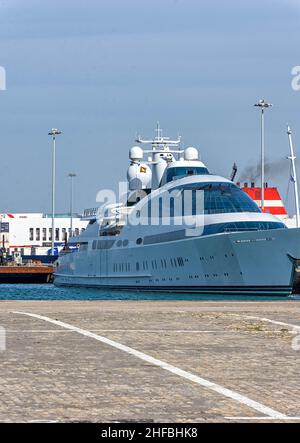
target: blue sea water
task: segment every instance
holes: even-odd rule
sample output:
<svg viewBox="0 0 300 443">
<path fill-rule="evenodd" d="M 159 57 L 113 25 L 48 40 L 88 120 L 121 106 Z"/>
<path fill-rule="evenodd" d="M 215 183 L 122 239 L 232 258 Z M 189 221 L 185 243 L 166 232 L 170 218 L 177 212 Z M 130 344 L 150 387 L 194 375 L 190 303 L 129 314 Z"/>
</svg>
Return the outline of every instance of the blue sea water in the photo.
<svg viewBox="0 0 300 443">
<path fill-rule="evenodd" d="M 285 300 L 300 300 L 300 295 L 290 297 L 266 296 L 211 295 L 195 294 L 173 293 L 144 292 L 127 292 L 109 291 L 97 289 L 79 288 L 58 288 L 53 285 L 31 284 L 0 284 L 0 300 L 221 300 L 230 300 L 253 301 L 258 300 L 262 301 Z"/>
</svg>

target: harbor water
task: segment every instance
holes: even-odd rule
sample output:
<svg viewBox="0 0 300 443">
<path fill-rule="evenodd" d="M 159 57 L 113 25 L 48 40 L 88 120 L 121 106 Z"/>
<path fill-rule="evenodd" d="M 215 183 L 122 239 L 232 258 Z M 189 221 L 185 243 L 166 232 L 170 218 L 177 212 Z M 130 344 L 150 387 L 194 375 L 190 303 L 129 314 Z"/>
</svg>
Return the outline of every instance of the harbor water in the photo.
<svg viewBox="0 0 300 443">
<path fill-rule="evenodd" d="M 255 301 L 290 300 L 300 301 L 300 295 L 295 295 L 290 297 L 266 296 L 223 295 L 174 293 L 144 292 L 110 291 L 98 289 L 86 288 L 60 288 L 50 284 L 2 284 L 0 287 L 0 300 L 202 300 L 206 301 L 215 300 L 243 300 Z"/>
</svg>

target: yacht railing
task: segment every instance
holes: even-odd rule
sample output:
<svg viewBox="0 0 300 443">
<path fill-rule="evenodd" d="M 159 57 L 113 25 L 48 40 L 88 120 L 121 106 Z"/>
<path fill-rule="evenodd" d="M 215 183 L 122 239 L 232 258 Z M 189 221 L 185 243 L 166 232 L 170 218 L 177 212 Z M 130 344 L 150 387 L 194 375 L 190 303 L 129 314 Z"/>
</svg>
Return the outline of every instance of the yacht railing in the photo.
<svg viewBox="0 0 300 443">
<path fill-rule="evenodd" d="M 85 209 L 83 214 L 82 219 L 87 219 L 96 218 L 97 213 L 98 209 L 97 207 L 95 208 L 91 208 Z"/>
</svg>

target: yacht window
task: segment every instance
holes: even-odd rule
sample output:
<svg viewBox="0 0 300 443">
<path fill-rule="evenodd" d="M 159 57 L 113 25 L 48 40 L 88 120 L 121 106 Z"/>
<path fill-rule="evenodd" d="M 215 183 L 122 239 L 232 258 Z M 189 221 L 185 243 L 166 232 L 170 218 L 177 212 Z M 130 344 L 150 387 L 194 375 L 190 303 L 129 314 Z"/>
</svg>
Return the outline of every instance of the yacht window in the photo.
<svg viewBox="0 0 300 443">
<path fill-rule="evenodd" d="M 174 216 L 174 197 L 171 197 L 170 200 L 170 214 L 171 220 Z"/>
<path fill-rule="evenodd" d="M 108 249 L 112 248 L 113 244 L 114 246 L 115 240 L 98 240 L 97 249 Z"/>
<path fill-rule="evenodd" d="M 177 179 L 183 178 L 187 176 L 194 175 L 205 175 L 209 174 L 208 168 L 199 166 L 195 167 L 191 167 L 179 166 L 177 167 L 173 167 L 166 169 L 161 181 L 160 186 L 164 185 L 164 184 Z"/>
<path fill-rule="evenodd" d="M 177 259 L 179 266 L 184 266 L 183 258 L 179 257 Z"/>
<path fill-rule="evenodd" d="M 204 230 L 203 235 L 209 235 L 226 232 L 231 232 L 254 231 L 259 231 L 277 229 L 286 229 L 285 225 L 281 221 L 276 222 L 258 221 L 250 221 L 246 222 L 235 222 L 221 223 L 209 225 L 205 226 Z M 227 254 L 224 255 L 227 257 Z M 230 255 L 234 256 L 233 254 Z"/>
<path fill-rule="evenodd" d="M 259 208 L 253 200 L 244 192 L 234 184 L 225 182 L 215 182 L 211 183 L 202 183 L 187 185 L 180 188 L 183 190 L 192 190 L 192 212 L 195 216 L 197 209 L 202 210 L 202 206 L 200 203 L 198 209 L 197 206 L 197 191 L 204 191 L 204 213 L 207 214 L 232 213 L 239 212 L 261 212 Z M 182 194 L 184 200 L 184 191 Z"/>
</svg>

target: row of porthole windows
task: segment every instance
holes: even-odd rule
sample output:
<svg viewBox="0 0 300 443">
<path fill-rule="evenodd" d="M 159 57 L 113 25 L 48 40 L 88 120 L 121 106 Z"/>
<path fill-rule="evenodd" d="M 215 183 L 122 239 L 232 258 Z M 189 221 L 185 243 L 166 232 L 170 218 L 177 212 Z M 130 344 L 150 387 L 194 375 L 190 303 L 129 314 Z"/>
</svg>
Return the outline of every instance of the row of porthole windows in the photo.
<svg viewBox="0 0 300 443">
<path fill-rule="evenodd" d="M 199 261 L 203 261 L 206 259 L 204 258 L 206 257 L 202 256 L 198 258 L 201 260 Z M 211 255 L 209 258 L 211 259 L 209 260 L 214 260 L 215 257 Z"/>
<path fill-rule="evenodd" d="M 200 256 L 199 259 L 200 261 L 204 261 L 205 259 L 205 257 L 204 256 Z M 208 257 L 211 258 L 209 259 L 214 260 L 215 258 L 215 256 L 212 255 Z M 224 258 L 228 258 L 228 254 L 223 255 L 226 257 Z M 232 253 L 229 255 L 234 256 L 234 254 Z"/>
<path fill-rule="evenodd" d="M 149 283 L 157 282 L 161 281 L 157 278 L 155 279 L 149 279 Z M 169 281 L 173 281 L 173 280 L 179 281 L 180 279 L 180 277 L 177 277 L 174 279 L 171 277 L 170 276 Z M 162 281 L 166 281 L 167 280 L 166 278 L 162 278 Z M 140 281 L 136 281 L 136 283 L 140 283 Z"/>
<path fill-rule="evenodd" d="M 211 275 L 209 274 L 204 274 L 205 279 L 206 278 L 213 277 L 218 277 L 219 275 L 220 274 L 215 274 L 215 273 Z M 189 279 L 198 278 L 199 278 L 199 275 L 189 275 Z M 229 275 L 229 273 L 225 272 L 223 275 L 226 277 L 230 276 Z M 240 272 L 240 275 L 242 275 L 242 272 Z"/>
<path fill-rule="evenodd" d="M 189 279 L 198 279 L 200 278 L 199 275 L 189 275 Z M 154 279 L 149 279 L 149 283 L 157 282 L 161 281 L 158 278 Z M 171 277 L 168 279 L 164 277 L 160 279 L 163 281 L 164 282 L 168 280 L 171 281 L 173 281 L 173 278 Z M 206 278 L 208 278 L 211 276 L 208 274 L 204 274 L 205 279 Z M 212 274 L 212 277 L 218 277 L 218 274 Z M 229 273 L 224 273 L 224 276 L 228 277 L 229 275 Z M 180 277 L 176 277 L 176 279 L 174 280 L 179 281 L 180 279 Z M 138 281 L 137 279 L 136 283 L 140 283 L 139 279 Z M 242 275 L 242 272 L 239 273 Z"/>
<path fill-rule="evenodd" d="M 114 263 L 113 266 L 113 272 L 126 272 L 130 271 L 130 263 Z M 148 261 L 147 261 L 140 262 L 136 262 L 136 271 L 140 271 L 141 269 L 145 271 L 149 269 Z M 183 258 L 181 257 L 176 258 L 178 259 L 170 259 L 170 260 L 172 267 L 183 266 L 184 266 Z M 151 267 L 153 270 L 157 270 L 158 268 L 157 260 L 151 260 Z M 161 267 L 167 267 L 167 264 L 166 259 L 161 259 Z"/>
<path fill-rule="evenodd" d="M 136 262 L 136 271 L 140 271 L 141 269 L 145 270 L 149 270 L 148 261 L 144 261 L 142 262 Z M 157 261 L 155 260 L 151 260 L 151 266 L 154 271 L 154 269 L 157 270 L 158 268 Z"/>
<path fill-rule="evenodd" d="M 119 247 L 124 247 L 128 246 L 129 242 L 127 239 L 123 240 L 119 239 L 116 243 L 116 246 Z M 141 244 L 143 243 L 143 239 L 141 238 L 139 238 L 136 240 L 136 244 L 140 245 Z"/>
<path fill-rule="evenodd" d="M 160 278 L 153 279 L 149 279 L 149 283 L 164 281 L 163 282 L 168 281 L 166 280 L 168 279 L 164 277 L 160 279 L 162 280 L 158 279 Z M 189 279 L 198 279 L 199 277 L 199 275 L 189 275 Z M 204 274 L 205 279 L 206 278 L 208 278 L 211 276 L 208 274 Z M 218 274 L 212 274 L 212 277 L 218 277 Z M 229 273 L 224 273 L 224 276 L 229 276 Z M 180 279 L 180 277 L 176 277 L 176 281 L 179 281 Z M 168 280 L 171 281 L 173 281 L 173 278 L 170 277 Z M 140 280 L 136 280 L 137 285 L 139 282 L 140 284 Z M 242 272 L 239 273 L 242 275 Z"/>
<path fill-rule="evenodd" d="M 189 279 L 193 279 L 194 278 L 198 279 L 199 277 L 199 275 L 196 275 L 192 276 L 194 275 L 189 275 Z M 206 278 L 208 278 L 211 276 L 208 274 L 204 274 L 205 279 Z M 213 277 L 218 277 L 218 274 L 212 274 Z"/>
<path fill-rule="evenodd" d="M 113 266 L 113 272 L 130 272 L 130 263 L 114 263 Z"/>
<path fill-rule="evenodd" d="M 129 241 L 127 239 L 123 240 L 121 240 L 121 239 L 117 241 L 116 246 L 119 247 L 123 246 L 124 247 L 128 246 Z"/>
<path fill-rule="evenodd" d="M 149 270 L 150 266 L 154 270 L 158 270 L 158 264 L 156 259 L 150 261 L 149 265 L 148 261 L 136 262 L 136 271 L 144 270 L 145 271 Z M 186 258 L 184 261 L 183 257 L 178 257 L 174 258 L 169 258 L 169 262 L 172 268 L 183 267 L 185 261 L 189 261 Z M 120 263 L 118 264 L 114 264 L 113 267 L 114 272 L 126 272 L 130 271 L 130 263 Z M 168 269 L 168 260 L 164 258 L 160 259 L 160 264 L 162 269 Z M 219 274 L 214 273 L 212 274 L 204 274 L 205 278 L 209 278 L 210 276 L 218 278 Z M 199 275 L 190 275 L 189 277 L 190 279 L 195 278 L 199 278 Z M 228 277 L 230 273 L 224 272 L 224 276 Z M 200 256 L 200 261 L 202 258 Z"/>
<path fill-rule="evenodd" d="M 175 268 L 184 266 L 184 259 L 181 257 L 178 257 L 174 258 L 170 258 L 169 260 L 171 267 Z M 136 270 L 139 271 L 140 269 L 147 270 L 149 269 L 148 262 L 149 261 L 144 261 L 142 262 L 136 262 Z M 163 258 L 159 261 L 162 269 L 167 269 L 168 265 L 168 263 L 167 259 Z M 151 260 L 151 267 L 153 270 L 157 270 L 158 268 L 157 260 Z"/>
</svg>

